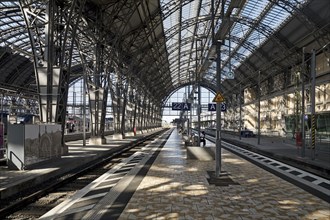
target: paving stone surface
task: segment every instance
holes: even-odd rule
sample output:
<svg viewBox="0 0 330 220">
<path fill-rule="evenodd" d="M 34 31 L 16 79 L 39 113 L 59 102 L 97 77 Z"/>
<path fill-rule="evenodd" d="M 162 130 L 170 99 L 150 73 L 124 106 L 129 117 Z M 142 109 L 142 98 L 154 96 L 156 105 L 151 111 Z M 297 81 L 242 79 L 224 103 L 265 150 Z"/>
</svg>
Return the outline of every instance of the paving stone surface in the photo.
<svg viewBox="0 0 330 220">
<path fill-rule="evenodd" d="M 186 160 L 186 152 L 181 137 L 175 129 L 169 139 L 126 207 L 119 219 L 208 219 L 212 220 L 229 219 L 247 220 L 251 219 L 278 220 L 306 219 L 330 220 L 330 204 L 322 200 L 286 181 L 227 151 L 222 150 L 221 163 L 222 170 L 227 172 L 231 179 L 238 184 L 225 186 L 210 185 L 207 179 L 209 171 L 215 171 L 215 161 L 208 161 Z"/>
</svg>

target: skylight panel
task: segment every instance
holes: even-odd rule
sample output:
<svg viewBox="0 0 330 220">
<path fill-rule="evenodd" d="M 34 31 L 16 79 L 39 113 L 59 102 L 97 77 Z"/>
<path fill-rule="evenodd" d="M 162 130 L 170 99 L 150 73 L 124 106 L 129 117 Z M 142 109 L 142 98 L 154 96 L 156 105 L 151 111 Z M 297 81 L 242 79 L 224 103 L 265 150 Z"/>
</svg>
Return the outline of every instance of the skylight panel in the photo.
<svg viewBox="0 0 330 220">
<path fill-rule="evenodd" d="M 251 43 L 257 47 L 259 47 L 263 42 L 266 36 L 261 33 L 257 31 L 253 31 L 249 37 L 248 36 L 247 41 Z M 259 37 L 262 35 L 265 36 L 264 38 Z"/>
<path fill-rule="evenodd" d="M 9 17 L 14 21 L 22 21 L 23 20 L 22 16 L 17 15 Z"/>
<path fill-rule="evenodd" d="M 194 2 L 187 4 L 182 7 L 182 18 L 183 20 L 193 18 L 191 17 L 195 17 L 196 14 L 193 13 L 193 11 L 195 4 Z"/>
<path fill-rule="evenodd" d="M 264 9 L 269 2 L 269 0 L 248 0 L 248 2 L 244 8 L 242 12 L 242 16 L 248 17 L 254 19 L 258 17 Z"/>
<path fill-rule="evenodd" d="M 9 7 L 14 7 L 18 6 L 18 2 L 10 1 L 1 1 L 0 3 L 2 6 Z"/>
<path fill-rule="evenodd" d="M 12 27 L 10 25 L 6 24 L 2 25 L 1 24 L 1 29 L 4 30 L 8 30 Z"/>
<path fill-rule="evenodd" d="M 181 32 L 181 37 L 183 38 L 187 38 L 192 36 L 192 34 L 189 30 L 185 29 L 184 28 Z"/>
<path fill-rule="evenodd" d="M 163 20 L 164 31 L 165 31 L 173 26 L 171 26 L 171 21 L 168 17 L 168 19 Z"/>
<path fill-rule="evenodd" d="M 275 5 L 264 18 L 263 21 L 264 24 L 269 26 L 270 27 L 274 30 L 278 30 L 277 29 L 282 23 L 285 19 L 286 20 L 290 15 L 291 14 L 282 8 L 276 5 Z"/>
<path fill-rule="evenodd" d="M 234 26 L 233 30 L 231 31 L 231 35 L 235 36 L 239 38 L 242 38 L 247 32 L 250 28 L 250 27 L 244 24 L 240 23 L 236 23 Z"/>
<path fill-rule="evenodd" d="M 211 1 L 209 0 L 202 0 L 200 15 L 201 16 L 210 16 L 211 14 L 210 15 L 211 9 Z"/>
</svg>

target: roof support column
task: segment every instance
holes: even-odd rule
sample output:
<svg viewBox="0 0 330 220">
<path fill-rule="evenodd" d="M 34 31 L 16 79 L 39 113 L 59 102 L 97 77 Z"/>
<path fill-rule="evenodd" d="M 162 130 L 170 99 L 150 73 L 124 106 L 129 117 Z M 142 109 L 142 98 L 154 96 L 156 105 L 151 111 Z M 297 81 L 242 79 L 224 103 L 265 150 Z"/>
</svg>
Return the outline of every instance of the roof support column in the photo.
<svg viewBox="0 0 330 220">
<path fill-rule="evenodd" d="M 147 112 L 146 106 L 147 106 L 146 104 L 147 100 L 145 99 L 147 99 L 146 95 L 144 95 L 142 105 L 141 125 L 141 129 L 142 131 L 146 129 L 146 116 L 147 118 L 146 113 L 147 115 L 146 110 Z"/>
<path fill-rule="evenodd" d="M 126 82 L 123 92 L 122 91 L 123 97 L 123 104 L 121 110 L 122 108 L 121 117 L 122 115 L 121 120 L 121 130 L 122 138 L 125 138 L 126 126 L 126 121 L 128 122 L 130 120 L 126 120 L 126 110 L 127 103 L 128 99 L 127 101 L 128 94 L 127 96 L 128 88 L 128 82 Z"/>
<path fill-rule="evenodd" d="M 311 64 L 310 68 L 311 78 L 311 141 L 310 146 L 312 153 L 311 157 L 313 161 L 315 158 L 315 151 L 316 143 L 315 145 L 316 139 L 316 125 L 315 108 L 316 100 L 315 100 L 316 78 L 316 53 L 314 49 L 312 51 Z"/>
<path fill-rule="evenodd" d="M 154 103 L 151 103 L 151 117 L 150 115 L 151 119 L 150 118 L 151 127 L 154 128 L 155 126 L 155 107 Z"/>
<path fill-rule="evenodd" d="M 257 143 L 260 144 L 260 138 L 261 134 L 260 125 L 261 124 L 260 121 L 261 104 L 261 90 L 260 86 L 261 82 L 260 76 L 261 78 L 261 71 L 259 71 L 258 74 L 258 84 L 257 89 L 258 101 L 258 105 L 257 120 L 258 134 L 258 138 Z"/>
<path fill-rule="evenodd" d="M 44 123 L 61 124 L 62 132 L 62 146 L 64 146 L 64 139 L 63 137 L 65 125 L 66 110 L 68 91 L 68 83 L 70 74 L 73 46 L 74 41 L 78 24 L 85 1 L 81 1 L 78 5 L 76 1 L 62 3 L 58 1 L 52 0 L 44 2 L 44 5 L 39 5 L 36 7 L 33 0 L 20 0 L 20 5 L 28 31 L 34 57 L 34 66 L 39 96 L 39 109 L 40 121 Z M 41 37 L 44 31 L 45 37 Z M 73 12 L 78 9 L 78 13 Z"/>
<path fill-rule="evenodd" d="M 305 64 L 304 66 L 305 58 L 305 49 L 304 47 L 302 51 L 302 55 L 301 80 L 302 84 L 301 86 L 302 94 L 301 98 L 302 96 L 301 106 L 302 104 L 301 111 L 301 120 L 302 140 L 301 153 L 301 157 L 305 157 L 305 149 L 306 145 L 305 140 L 306 136 L 305 131 Z"/>
<path fill-rule="evenodd" d="M 148 102 L 148 103 L 146 107 L 147 107 L 146 111 L 147 109 L 146 122 L 146 127 L 148 131 L 150 129 L 150 125 L 151 123 L 150 124 L 151 119 L 150 121 L 151 117 L 150 113 L 151 111 L 151 101 L 149 97 Z"/>
<path fill-rule="evenodd" d="M 142 113 L 143 115 L 142 106 L 141 107 L 142 103 L 140 96 L 138 98 L 138 107 L 137 120 L 138 120 L 137 124 L 137 128 L 141 133 L 142 131 Z"/>
<path fill-rule="evenodd" d="M 216 159 L 215 176 L 218 177 L 220 177 L 221 169 L 221 107 L 220 102 L 217 102 L 216 105 Z M 221 90 L 221 54 L 220 56 L 221 50 L 221 42 L 214 42 L 216 43 L 217 59 L 216 58 L 217 66 L 216 70 L 217 76 L 217 88 L 218 94 Z"/>
<path fill-rule="evenodd" d="M 107 74 L 104 62 L 104 46 L 97 42 L 95 50 L 94 75 L 90 75 L 90 80 L 88 83 L 88 90 L 90 110 L 91 124 L 91 142 L 95 144 L 103 144 L 106 142 L 104 133 L 105 125 L 106 106 L 108 94 L 109 86 L 109 74 Z"/>
<path fill-rule="evenodd" d="M 137 126 L 137 122 L 138 118 L 137 120 L 138 115 L 137 112 L 138 108 L 137 95 L 132 95 L 134 96 L 133 99 L 134 104 L 133 117 L 133 121 L 132 125 L 134 134 L 134 136 L 136 136 Z"/>
<path fill-rule="evenodd" d="M 112 100 L 113 104 L 112 102 L 114 117 L 114 131 L 115 133 L 119 133 L 120 132 L 121 116 L 120 118 L 121 98 L 121 94 L 119 86 L 119 85 L 118 81 L 115 86 L 115 91 Z"/>
</svg>

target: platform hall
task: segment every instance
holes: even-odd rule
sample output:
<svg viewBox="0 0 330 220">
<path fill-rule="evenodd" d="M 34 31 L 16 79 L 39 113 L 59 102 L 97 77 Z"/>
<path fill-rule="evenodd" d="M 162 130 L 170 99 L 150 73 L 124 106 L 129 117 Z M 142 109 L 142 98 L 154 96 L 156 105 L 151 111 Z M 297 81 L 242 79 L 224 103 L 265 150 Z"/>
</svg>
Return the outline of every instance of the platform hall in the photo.
<svg viewBox="0 0 330 220">
<path fill-rule="evenodd" d="M 154 1 L 134 0 L 121 1 L 87 0 L 48 1 L 32 0 L 0 0 L 0 219 L 36 219 L 56 213 L 56 218 L 93 219 L 145 219 L 242 219 L 255 217 L 261 219 L 327 219 L 330 213 L 325 207 L 329 205 L 330 171 L 330 2 L 326 0 L 190 0 L 177 1 L 165 0 Z M 69 210 L 59 204 L 71 204 Z"/>
</svg>

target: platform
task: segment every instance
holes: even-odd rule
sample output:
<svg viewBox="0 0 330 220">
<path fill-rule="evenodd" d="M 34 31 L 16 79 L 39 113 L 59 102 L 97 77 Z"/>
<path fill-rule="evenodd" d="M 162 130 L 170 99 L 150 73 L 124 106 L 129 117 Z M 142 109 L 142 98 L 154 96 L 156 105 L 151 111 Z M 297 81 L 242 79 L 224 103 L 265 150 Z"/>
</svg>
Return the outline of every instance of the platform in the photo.
<svg viewBox="0 0 330 220">
<path fill-rule="evenodd" d="M 166 143 L 161 150 L 149 170 L 140 182 L 135 182 L 137 188 L 131 193 L 131 197 L 127 198 L 127 192 L 130 188 L 123 189 L 119 193 L 119 199 L 113 208 L 124 207 L 120 213 L 111 213 L 107 212 L 111 207 L 103 206 L 99 203 L 95 203 L 92 208 L 89 203 L 91 212 L 88 218 L 77 215 L 77 219 L 289 219 L 309 219 L 328 220 L 330 216 L 329 203 L 322 200 L 286 181 L 233 154 L 226 150 L 222 150 L 222 170 L 223 184 L 216 184 L 209 179 L 215 169 L 215 160 L 207 161 L 193 160 L 187 159 L 186 149 L 180 134 L 174 129 Z M 55 214 L 50 217 L 41 219 L 57 219 Z M 208 142 L 206 146 L 212 146 L 212 142 Z M 31 176 L 33 172 L 25 174 Z M 134 183 L 129 186 L 133 187 Z"/>
<path fill-rule="evenodd" d="M 234 155 L 227 151 L 223 150 L 222 155 L 222 171 L 225 171 L 233 182 L 232 184 L 225 186 L 217 186 L 209 183 L 209 171 L 215 171 L 215 161 L 186 160 L 186 150 L 182 142 L 180 142 L 180 136 L 174 131 L 151 168 L 147 175 L 143 180 L 121 215 L 119 219 L 289 219 L 330 219 L 330 214 L 329 203 L 322 200 L 244 160 Z M 207 145 L 211 145 L 210 141 Z"/>
<path fill-rule="evenodd" d="M 222 153 L 222 170 L 220 184 L 210 181 L 215 165 L 214 161 L 204 161 L 187 159 L 186 149 L 182 138 L 175 129 L 153 163 L 145 177 L 141 181 L 133 182 L 125 189 L 118 191 L 119 187 L 114 191 L 112 190 L 95 204 L 80 208 L 75 217 L 67 203 L 47 213 L 42 219 L 62 219 L 66 216 L 56 217 L 59 210 L 68 210 L 71 219 L 289 219 L 320 219 L 328 220 L 330 216 L 329 203 L 326 202 L 266 171 L 240 158 L 225 150 Z M 120 196 L 116 201 L 105 202 L 105 198 L 115 194 Z M 127 180 L 121 180 L 121 184 L 127 184 Z M 87 215 L 80 216 L 83 211 Z M 126 178 L 133 178 L 131 174 Z M 134 188 L 134 192 L 129 191 Z M 85 203 L 87 198 L 84 198 Z"/>
<path fill-rule="evenodd" d="M 93 145 L 89 144 L 89 138 L 86 142 L 86 146 L 82 146 L 82 140 L 69 141 L 65 143 L 69 146 L 69 154 L 43 163 L 32 166 L 27 170 L 11 170 L 6 166 L 0 166 L 0 199 L 6 198 L 25 189 L 28 186 L 35 185 L 48 180 L 57 176 L 75 169 L 78 167 L 111 153 L 118 148 L 127 146 L 138 140 L 159 130 L 158 128 L 144 133 L 122 139 L 114 139 L 112 135 L 106 136 L 107 144 L 99 145 Z"/>
</svg>

